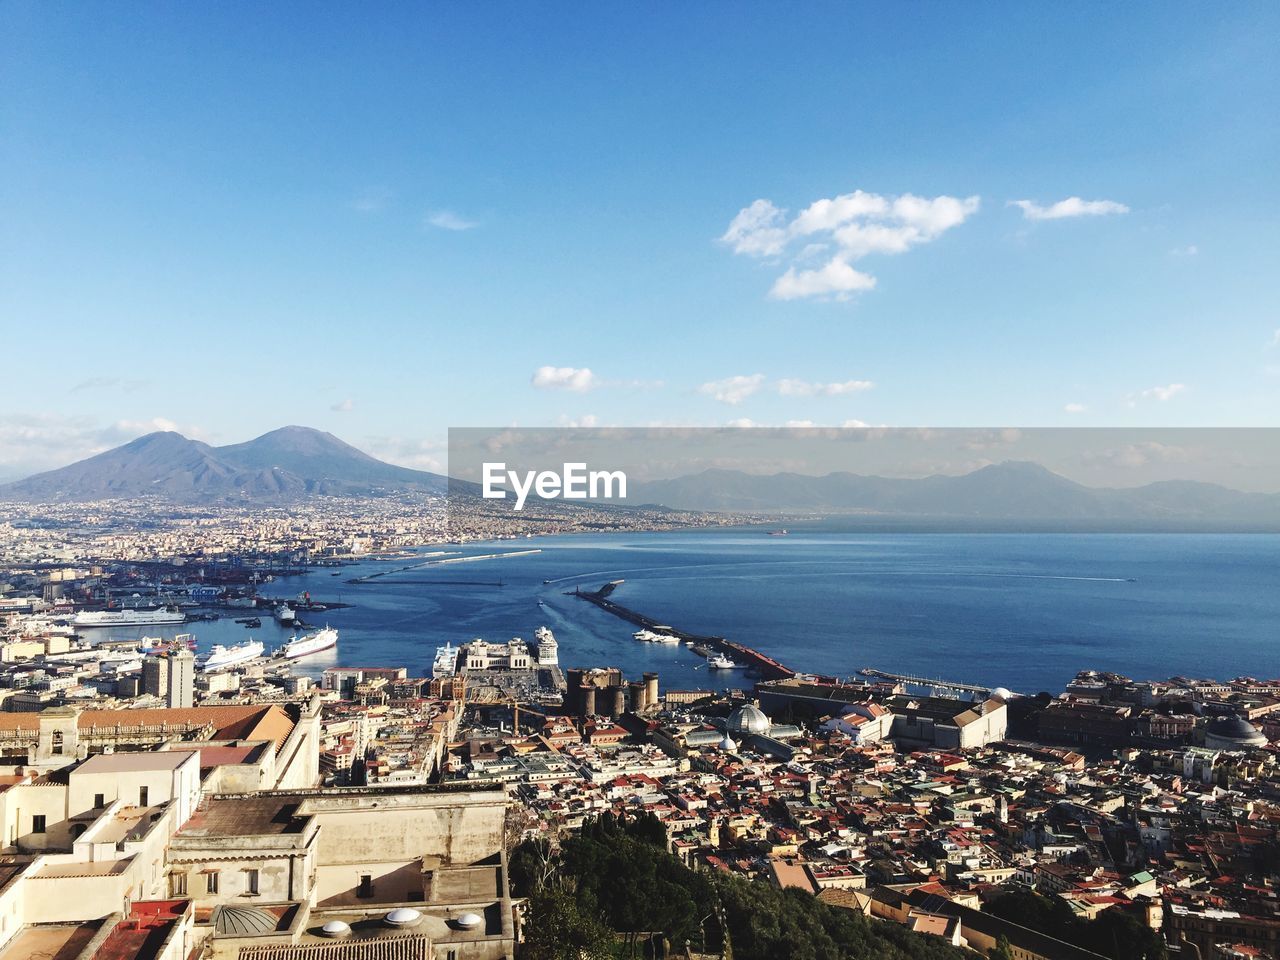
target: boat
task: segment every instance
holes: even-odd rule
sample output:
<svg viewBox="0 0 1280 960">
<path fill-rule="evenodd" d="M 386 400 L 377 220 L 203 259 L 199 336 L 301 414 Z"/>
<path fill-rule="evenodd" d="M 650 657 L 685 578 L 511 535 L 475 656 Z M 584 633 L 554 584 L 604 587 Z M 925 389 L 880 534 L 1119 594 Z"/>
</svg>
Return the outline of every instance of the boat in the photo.
<svg viewBox="0 0 1280 960">
<path fill-rule="evenodd" d="M 281 624 L 292 623 L 295 619 L 296 615 L 294 610 L 284 603 L 281 603 L 274 612 L 275 619 Z"/>
<path fill-rule="evenodd" d="M 680 642 L 678 638 L 670 634 L 659 633 L 648 629 L 641 629 L 633 634 L 634 639 L 645 642 L 668 644 L 677 644 Z"/>
<path fill-rule="evenodd" d="M 709 668 L 720 670 L 729 670 L 736 669 L 738 665 L 722 653 L 711 657 L 707 660 Z"/>
<path fill-rule="evenodd" d="M 228 669 L 249 662 L 262 656 L 265 649 L 262 642 L 252 639 L 244 643 L 228 647 L 221 645 L 215 645 L 210 653 L 201 664 L 201 670 L 207 673 Z"/>
<path fill-rule="evenodd" d="M 335 647 L 338 640 L 338 632 L 327 626 L 317 632 L 300 637 L 296 636 L 282 646 L 279 652 L 279 656 L 285 659 L 295 659 L 307 656 Z"/>
<path fill-rule="evenodd" d="M 459 649 L 447 642 L 444 646 L 438 648 L 433 662 L 432 674 L 433 678 L 449 677 L 454 675 L 456 671 Z"/>
<path fill-rule="evenodd" d="M 75 614 L 70 621 L 72 626 L 79 627 L 94 628 L 183 623 L 187 617 L 182 611 L 169 607 L 160 607 L 152 609 L 131 609 L 84 611 Z"/>
<path fill-rule="evenodd" d="M 786 536 L 789 532 L 784 528 L 780 529 L 768 531 L 768 536 Z"/>
<path fill-rule="evenodd" d="M 261 626 L 261 618 L 253 617 L 251 618 L 240 618 L 235 620 L 236 623 L 251 628 L 256 628 Z"/>
</svg>

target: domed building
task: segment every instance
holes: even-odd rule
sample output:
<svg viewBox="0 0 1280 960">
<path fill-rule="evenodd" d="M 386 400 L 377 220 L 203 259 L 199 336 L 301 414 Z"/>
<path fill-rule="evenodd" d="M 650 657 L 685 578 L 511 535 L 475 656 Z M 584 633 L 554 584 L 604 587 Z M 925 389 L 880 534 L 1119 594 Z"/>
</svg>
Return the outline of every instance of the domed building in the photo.
<svg viewBox="0 0 1280 960">
<path fill-rule="evenodd" d="M 1256 727 L 1239 715 L 1216 717 L 1206 726 L 1204 742 L 1207 748 L 1219 750 L 1234 751 L 1250 750 L 1265 746 L 1269 741 Z"/>
<path fill-rule="evenodd" d="M 212 911 L 211 922 L 216 934 L 229 937 L 256 937 L 275 932 L 278 928 L 279 918 L 267 911 L 252 906 L 230 905 L 219 905 Z"/>
<path fill-rule="evenodd" d="M 768 735 L 772 727 L 772 722 L 759 708 L 751 704 L 746 704 L 733 711 L 728 718 L 726 726 L 729 733 L 740 738 L 753 735 Z"/>
</svg>

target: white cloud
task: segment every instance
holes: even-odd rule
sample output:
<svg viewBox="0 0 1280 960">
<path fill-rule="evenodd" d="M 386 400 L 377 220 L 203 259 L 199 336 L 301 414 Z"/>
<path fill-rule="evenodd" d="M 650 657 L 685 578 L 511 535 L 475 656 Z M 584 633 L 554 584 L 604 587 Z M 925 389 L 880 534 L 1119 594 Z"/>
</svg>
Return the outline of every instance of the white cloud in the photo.
<svg viewBox="0 0 1280 960">
<path fill-rule="evenodd" d="M 0 415 L 0 475 L 12 478 L 62 466 L 105 451 L 155 431 L 175 430 L 195 439 L 202 439 L 207 436 L 205 431 L 195 426 L 180 426 L 171 420 L 161 417 L 137 420 L 122 419 L 105 426 L 89 417 L 65 417 L 53 414 L 16 414 Z"/>
<path fill-rule="evenodd" d="M 533 387 L 541 389 L 559 389 L 574 392 L 586 392 L 600 385 L 599 380 L 589 368 L 542 366 L 535 371 L 531 380 Z"/>
<path fill-rule="evenodd" d="M 105 376 L 99 376 L 80 381 L 71 388 L 71 392 L 95 391 L 100 390 L 106 391 L 117 390 L 124 392 L 131 392 L 147 385 L 149 381 L 137 379 L 127 379 Z"/>
<path fill-rule="evenodd" d="M 464 231 L 472 229 L 479 225 L 477 221 L 467 219 L 454 212 L 447 210 L 440 210 L 430 213 L 427 217 L 426 224 L 442 229 L 452 231 Z"/>
<path fill-rule="evenodd" d="M 374 457 L 397 465 L 432 472 L 441 473 L 445 471 L 447 455 L 447 444 L 441 439 L 406 438 L 397 436 L 371 436 L 364 438 L 361 448 Z"/>
<path fill-rule="evenodd" d="M 354 408 L 354 404 L 352 398 L 346 398 L 331 405 L 329 410 L 336 412 L 349 412 Z"/>
<path fill-rule="evenodd" d="M 1169 400 L 1186 389 L 1185 384 L 1179 383 L 1173 383 L 1165 385 L 1152 387 L 1142 391 L 1138 396 L 1142 399 L 1154 399 L 1161 402 L 1164 402 Z"/>
<path fill-rule="evenodd" d="M 1097 452 L 1087 453 L 1082 458 L 1086 464 L 1130 468 L 1142 467 L 1152 463 L 1173 462 L 1184 462 L 1191 459 L 1191 452 L 1184 448 L 1152 441 L 1145 441 L 1126 445 Z"/>
<path fill-rule="evenodd" d="M 1019 207 L 1022 211 L 1025 219 L 1036 221 L 1072 218 L 1087 216 L 1097 216 L 1129 213 L 1129 207 L 1122 203 L 1110 200 L 1085 200 L 1074 196 L 1056 202 L 1044 207 L 1032 200 L 1022 200 L 1010 201 L 1008 205 Z"/>
<path fill-rule="evenodd" d="M 819 269 L 797 271 L 794 265 L 776 280 L 769 293 L 770 298 L 781 300 L 789 300 L 819 296 L 833 296 L 839 300 L 844 300 L 854 293 L 872 289 L 876 284 L 876 278 L 856 270 L 837 256 Z"/>
<path fill-rule="evenodd" d="M 785 218 L 785 211 L 781 210 L 765 199 L 758 199 L 738 213 L 720 239 L 733 248 L 734 253 L 756 256 L 774 256 L 781 253 L 789 239 L 788 232 L 782 224 Z"/>
<path fill-rule="evenodd" d="M 1072 414 L 1077 414 L 1085 412 L 1087 408 L 1084 404 L 1074 402 L 1066 404 L 1063 408 L 1065 412 Z"/>
<path fill-rule="evenodd" d="M 732 405 L 737 405 L 760 390 L 767 378 L 762 374 L 732 376 L 721 380 L 706 382 L 697 388 L 699 393 L 711 396 L 718 401 Z"/>
<path fill-rule="evenodd" d="M 1170 255 L 1176 257 L 1195 257 L 1198 253 L 1198 247 L 1195 245 L 1187 245 L 1187 246 L 1175 248 L 1170 251 Z"/>
<path fill-rule="evenodd" d="M 588 414 L 576 418 L 572 418 L 562 415 L 559 419 L 559 425 L 563 427 L 574 428 L 593 428 L 599 426 L 599 421 L 597 416 L 592 414 Z"/>
<path fill-rule="evenodd" d="M 821 396 L 830 397 L 865 391 L 874 388 L 874 382 L 865 380 L 852 380 L 840 382 L 823 383 L 784 378 L 777 381 L 777 389 L 780 395 L 802 397 Z"/>
<path fill-rule="evenodd" d="M 889 197 L 859 191 L 813 202 L 788 223 L 785 211 L 766 199 L 758 199 L 737 214 L 720 240 L 737 254 L 770 258 L 782 256 L 796 243 L 803 242 L 798 252 L 791 254 L 787 271 L 774 282 L 769 296 L 781 300 L 815 297 L 843 300 L 875 286 L 876 278 L 853 268 L 852 263 L 871 254 L 898 254 L 928 242 L 961 223 L 979 209 L 979 196 L 922 198 L 911 194 Z M 798 267 L 833 246 L 835 250 L 824 265 L 803 270 Z"/>
<path fill-rule="evenodd" d="M 759 425 L 749 418 L 737 418 L 727 422 L 725 427 L 736 428 L 753 428 Z"/>
<path fill-rule="evenodd" d="M 1269 348 L 1274 348 L 1280 345 L 1280 328 L 1277 328 L 1274 333 L 1268 345 Z"/>
<path fill-rule="evenodd" d="M 815 425 L 814 421 L 810 420 L 789 420 L 784 423 L 784 428 L 797 429 L 804 429 L 813 428 Z"/>
<path fill-rule="evenodd" d="M 357 194 L 350 204 L 351 209 L 359 213 L 368 214 L 380 212 L 392 198 L 392 191 L 385 187 L 370 187 Z"/>
<path fill-rule="evenodd" d="M 863 421 L 856 419 L 849 419 L 841 422 L 841 429 L 862 429 L 869 428 L 871 425 Z"/>
</svg>

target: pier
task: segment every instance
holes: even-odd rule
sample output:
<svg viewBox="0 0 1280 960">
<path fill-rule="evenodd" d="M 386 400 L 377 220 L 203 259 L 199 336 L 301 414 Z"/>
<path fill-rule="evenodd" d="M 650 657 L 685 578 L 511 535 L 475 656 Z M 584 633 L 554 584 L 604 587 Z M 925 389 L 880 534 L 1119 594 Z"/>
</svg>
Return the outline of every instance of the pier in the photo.
<svg viewBox="0 0 1280 960">
<path fill-rule="evenodd" d="M 623 620 L 641 627 L 672 635 L 684 642 L 700 645 L 722 653 L 766 679 L 787 679 L 796 676 L 796 672 L 770 657 L 747 646 L 719 637 L 694 634 L 674 628 L 616 603 L 609 598 L 620 581 L 607 583 L 597 591 L 584 591 L 576 589 L 567 594 L 587 601 Z"/>
<path fill-rule="evenodd" d="M 989 686 L 911 675 L 893 673 L 869 667 L 865 667 L 858 672 L 863 676 L 893 681 L 904 684 L 954 692 L 986 696 L 995 688 Z"/>
</svg>

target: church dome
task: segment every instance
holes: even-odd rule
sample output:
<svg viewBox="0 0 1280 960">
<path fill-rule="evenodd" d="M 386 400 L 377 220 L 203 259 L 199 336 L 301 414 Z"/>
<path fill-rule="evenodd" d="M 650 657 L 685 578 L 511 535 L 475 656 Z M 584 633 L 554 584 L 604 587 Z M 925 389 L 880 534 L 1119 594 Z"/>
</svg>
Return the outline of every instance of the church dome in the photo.
<svg viewBox="0 0 1280 960">
<path fill-rule="evenodd" d="M 756 706 L 748 704 L 733 711 L 728 718 L 727 725 L 729 733 L 740 737 L 759 734 L 764 735 L 770 731 L 772 724 L 768 717 Z"/>
<path fill-rule="evenodd" d="M 211 919 L 212 924 L 216 933 L 231 936 L 255 936 L 274 932 L 279 924 L 276 916 L 262 909 L 246 906 L 220 905 L 214 909 Z"/>
<path fill-rule="evenodd" d="M 1267 745 L 1267 738 L 1250 723 L 1238 715 L 1217 717 L 1207 725 L 1205 733 L 1205 745 L 1213 749 L 1232 750 L 1248 749 Z"/>
</svg>

